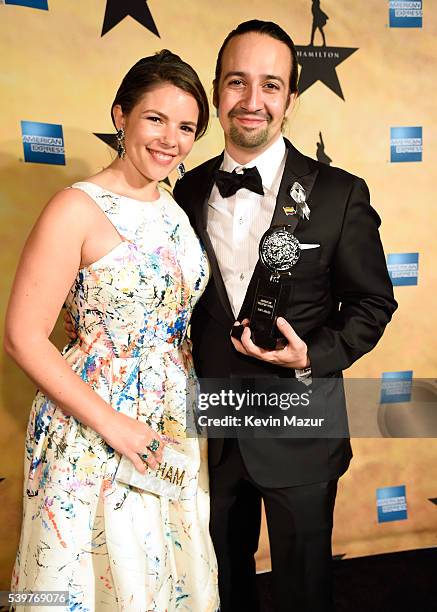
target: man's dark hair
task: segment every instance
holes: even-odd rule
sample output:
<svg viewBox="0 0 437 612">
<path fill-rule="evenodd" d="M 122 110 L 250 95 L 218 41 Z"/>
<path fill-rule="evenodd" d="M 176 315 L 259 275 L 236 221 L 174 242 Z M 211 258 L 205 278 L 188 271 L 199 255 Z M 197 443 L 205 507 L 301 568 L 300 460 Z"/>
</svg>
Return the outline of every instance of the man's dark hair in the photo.
<svg viewBox="0 0 437 612">
<path fill-rule="evenodd" d="M 269 36 L 284 43 L 289 48 L 291 55 L 291 70 L 289 84 L 290 93 L 297 93 L 298 89 L 297 85 L 298 81 L 298 64 L 295 46 L 291 38 L 280 26 L 273 22 L 257 20 L 253 19 L 239 24 L 235 29 L 231 31 L 225 39 L 218 53 L 213 88 L 214 104 L 217 105 L 218 101 L 218 89 L 222 68 L 222 58 L 225 49 L 230 40 L 237 36 L 253 32 Z"/>
</svg>

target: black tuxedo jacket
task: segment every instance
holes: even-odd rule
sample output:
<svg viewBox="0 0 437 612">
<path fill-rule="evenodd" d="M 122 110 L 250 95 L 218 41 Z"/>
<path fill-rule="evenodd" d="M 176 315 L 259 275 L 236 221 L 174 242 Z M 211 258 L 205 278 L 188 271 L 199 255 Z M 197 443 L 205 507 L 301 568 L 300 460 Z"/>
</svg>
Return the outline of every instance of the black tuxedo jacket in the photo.
<svg viewBox="0 0 437 612">
<path fill-rule="evenodd" d="M 381 219 L 370 205 L 368 189 L 364 181 L 342 170 L 319 163 L 299 153 L 286 139 L 288 155 L 277 199 L 287 197 L 292 184 L 297 181 L 311 190 L 308 202 L 311 212 L 309 221 L 301 218 L 294 233 L 301 243 L 321 244 L 320 248 L 303 250 L 287 282 L 288 306 L 285 316 L 299 336 L 307 343 L 313 378 L 337 377 L 357 359 L 376 345 L 397 306 L 387 269 L 378 229 Z M 220 166 L 224 155 L 219 155 L 191 171 L 175 184 L 174 196 L 187 215 L 206 248 L 212 272 L 210 283 L 193 311 L 191 333 L 195 369 L 199 377 L 214 378 L 271 376 L 276 377 L 291 377 L 294 371 L 244 356 L 235 350 L 230 339 L 230 330 L 235 320 L 207 229 L 208 200 L 214 182 L 213 174 Z M 347 468 L 352 455 L 349 439 L 302 439 L 239 439 L 240 449 L 249 473 L 256 482 L 265 487 L 283 487 L 329 480 L 339 477 Z M 222 454 L 223 440 L 209 439 L 209 460 L 212 465 L 219 463 Z M 238 319 L 249 315 L 255 287 L 251 281 Z"/>
</svg>

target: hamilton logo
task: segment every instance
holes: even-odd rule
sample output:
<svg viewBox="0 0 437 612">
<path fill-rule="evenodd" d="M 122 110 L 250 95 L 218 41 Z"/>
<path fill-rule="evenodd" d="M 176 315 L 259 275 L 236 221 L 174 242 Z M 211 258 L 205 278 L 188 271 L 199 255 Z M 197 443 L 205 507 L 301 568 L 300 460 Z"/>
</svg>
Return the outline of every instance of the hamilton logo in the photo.
<svg viewBox="0 0 437 612">
<path fill-rule="evenodd" d="M 298 86 L 300 94 L 302 93 L 319 80 L 341 98 L 345 100 L 336 70 L 336 67 L 340 64 L 357 50 L 357 48 L 339 47 L 335 47 L 327 46 L 324 29 L 329 19 L 328 15 L 320 9 L 320 0 L 312 0 L 312 12 L 313 18 L 310 44 L 306 46 L 296 46 L 297 56 L 301 69 Z M 317 32 L 319 32 L 322 45 L 317 45 L 314 44 Z"/>
<path fill-rule="evenodd" d="M 325 144 L 323 140 L 322 134 L 323 133 L 319 132 L 319 140 L 316 145 L 316 157 L 318 161 L 327 165 L 331 165 L 332 159 L 326 154 L 325 149 Z"/>
<path fill-rule="evenodd" d="M 123 20 L 126 16 L 130 16 L 158 37 L 160 37 L 159 33 L 149 8 L 147 4 L 147 0 L 123 0 L 121 3 L 120 0 L 107 0 L 104 21 L 101 36 L 103 36 L 110 30 Z"/>
</svg>

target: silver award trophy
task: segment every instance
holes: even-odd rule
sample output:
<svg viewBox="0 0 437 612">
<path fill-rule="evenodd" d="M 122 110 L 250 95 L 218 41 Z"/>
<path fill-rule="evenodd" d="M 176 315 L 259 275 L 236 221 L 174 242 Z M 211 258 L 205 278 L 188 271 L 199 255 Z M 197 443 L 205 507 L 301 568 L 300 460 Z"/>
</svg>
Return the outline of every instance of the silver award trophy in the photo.
<svg viewBox="0 0 437 612">
<path fill-rule="evenodd" d="M 281 315 L 280 309 L 281 295 L 283 290 L 282 279 L 290 275 L 293 267 L 299 259 L 301 248 L 299 242 L 287 225 L 270 227 L 262 236 L 259 247 L 259 260 L 270 275 L 260 275 L 257 282 L 250 320 L 250 326 L 253 342 L 260 347 L 272 350 L 276 348 L 280 334 L 276 324 L 277 317 Z"/>
</svg>

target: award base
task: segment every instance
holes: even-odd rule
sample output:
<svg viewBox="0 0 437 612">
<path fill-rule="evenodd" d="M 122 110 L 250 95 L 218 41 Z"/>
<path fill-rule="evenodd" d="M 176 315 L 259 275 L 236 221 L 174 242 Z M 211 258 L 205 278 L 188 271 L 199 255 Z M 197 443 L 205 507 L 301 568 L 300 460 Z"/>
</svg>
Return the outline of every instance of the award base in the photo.
<svg viewBox="0 0 437 612">
<path fill-rule="evenodd" d="M 250 327 L 252 335 L 252 340 L 256 345 L 269 350 L 273 350 L 277 348 L 278 342 L 283 336 L 279 331 L 276 324 L 277 317 L 281 315 L 278 311 L 282 290 L 282 283 L 278 282 L 259 279 L 257 285 L 250 320 Z"/>
</svg>

